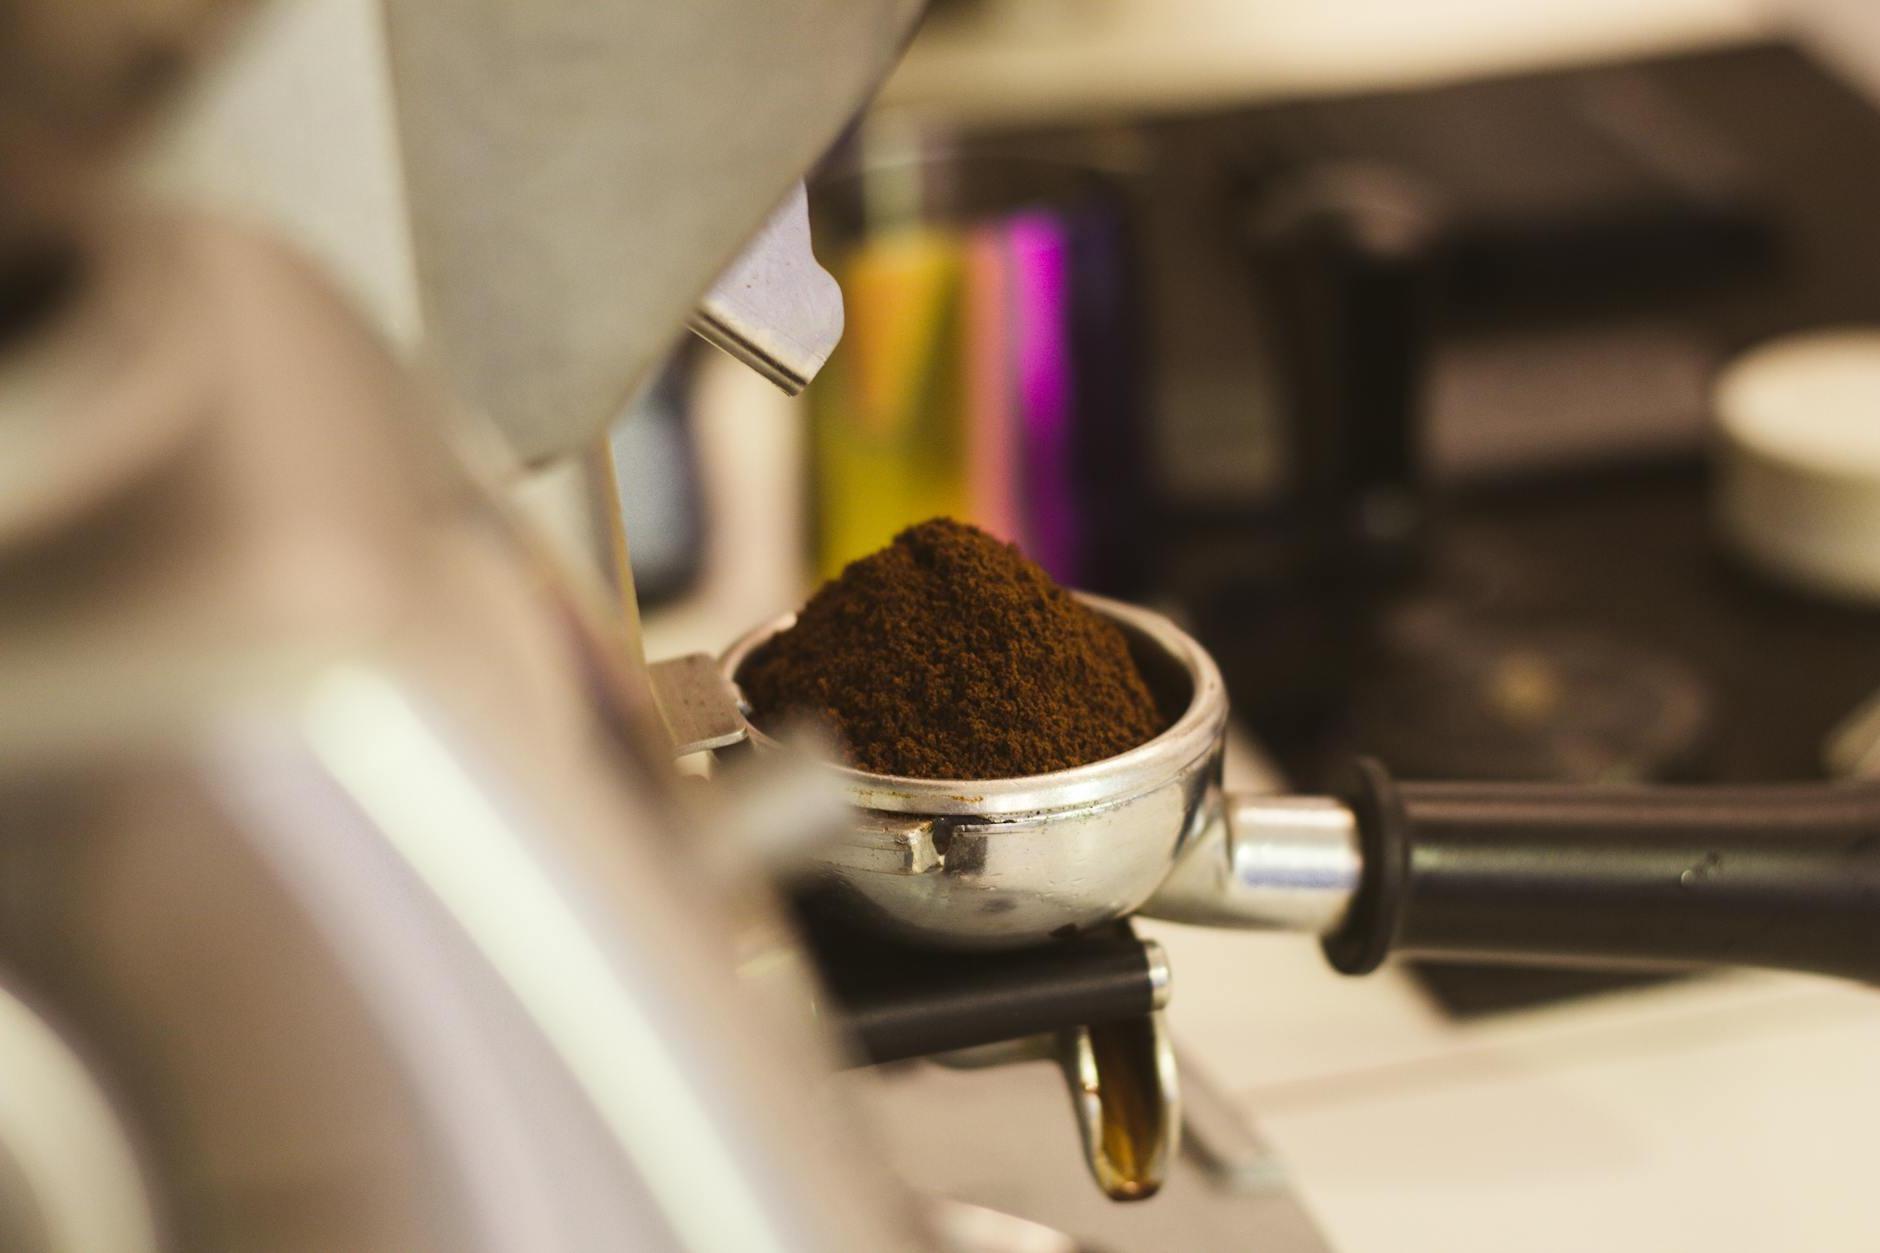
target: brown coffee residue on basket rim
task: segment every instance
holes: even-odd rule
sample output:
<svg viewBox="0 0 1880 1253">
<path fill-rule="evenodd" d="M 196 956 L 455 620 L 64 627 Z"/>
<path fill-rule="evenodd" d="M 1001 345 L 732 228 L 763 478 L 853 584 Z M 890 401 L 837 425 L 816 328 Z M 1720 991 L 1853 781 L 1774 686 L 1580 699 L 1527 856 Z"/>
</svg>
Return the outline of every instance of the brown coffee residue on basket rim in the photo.
<svg viewBox="0 0 1880 1253">
<path fill-rule="evenodd" d="M 1016 548 L 970 525 L 940 517 L 906 529 L 887 548 L 854 562 L 815 593 L 792 626 L 755 650 L 737 676 L 759 726 L 775 728 L 793 717 L 809 717 L 834 731 L 850 763 L 869 772 L 926 778 L 980 780 L 1042 774 L 1115 756 L 1155 736 L 1167 725 L 1116 626 L 1072 597 Z"/>
</svg>

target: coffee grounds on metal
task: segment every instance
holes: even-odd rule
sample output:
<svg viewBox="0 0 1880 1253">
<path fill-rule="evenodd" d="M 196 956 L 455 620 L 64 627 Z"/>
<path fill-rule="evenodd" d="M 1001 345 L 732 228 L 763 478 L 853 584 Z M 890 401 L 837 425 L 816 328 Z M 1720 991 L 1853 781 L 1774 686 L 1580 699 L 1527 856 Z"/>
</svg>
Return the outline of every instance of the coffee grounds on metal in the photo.
<svg viewBox="0 0 1880 1253">
<path fill-rule="evenodd" d="M 942 517 L 908 528 L 885 549 L 856 561 L 815 593 L 792 626 L 756 650 L 737 676 L 759 725 L 774 728 L 796 715 L 818 720 L 834 731 L 850 763 L 869 772 L 926 778 L 989 779 L 1039 774 L 1112 757 L 1153 737 L 1166 726 L 1118 628 L 1074 598 L 1017 549 L 969 525 Z"/>
</svg>

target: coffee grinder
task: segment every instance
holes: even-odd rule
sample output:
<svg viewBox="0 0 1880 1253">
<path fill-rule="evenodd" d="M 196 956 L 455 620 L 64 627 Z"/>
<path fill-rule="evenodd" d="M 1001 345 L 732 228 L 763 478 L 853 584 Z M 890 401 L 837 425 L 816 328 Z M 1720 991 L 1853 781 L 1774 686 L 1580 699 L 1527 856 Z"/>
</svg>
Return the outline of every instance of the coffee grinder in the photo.
<svg viewBox="0 0 1880 1253">
<path fill-rule="evenodd" d="M 687 321 L 786 387 L 812 375 L 838 327 L 830 287 L 806 251 L 795 181 L 866 97 L 918 16 L 914 0 L 720 0 L 676 6 L 385 0 L 382 29 L 428 347 L 456 407 L 392 358 L 308 265 L 241 228 L 140 208 L 100 178 L 113 147 L 235 4 L 114 0 L 96 5 L 23 4 L 0 45 L 18 89 L 4 106 L 6 354 L 0 361 L 0 639 L 4 680 L 0 1047 L 39 1098 L 0 1108 L 9 1249 L 917 1249 L 967 1227 L 955 1247 L 1023 1247 L 1013 1228 L 937 1221 L 880 1170 L 815 1079 L 850 1058 L 1052 1048 L 1066 1069 L 1097 1181 L 1119 1199 L 1153 1195 L 1177 1138 L 1176 1070 L 1155 1015 L 1172 991 L 1167 962 L 1126 928 L 1138 909 L 1217 924 L 1319 932 L 1336 969 L 1362 974 L 1390 952 L 1766 964 L 1872 978 L 1880 942 L 1880 816 L 1868 788 L 1611 793 L 1395 783 L 1361 765 L 1340 797 L 1229 797 L 1220 786 L 1221 686 L 1205 653 L 1158 615 L 1105 602 L 1178 717 L 1168 733 L 1113 761 L 1033 779 L 936 784 L 790 762 L 737 701 L 739 656 L 643 663 L 609 478 L 592 449 L 600 429 Z M 677 785 L 669 760 L 703 750 L 749 758 L 701 797 Z M 1128 855 L 1088 891 L 1069 873 L 1096 828 Z M 805 884 L 807 951 L 773 887 Z M 499 439 L 449 429 L 453 410 L 487 422 Z M 844 942 L 886 930 L 902 944 Z"/>
</svg>

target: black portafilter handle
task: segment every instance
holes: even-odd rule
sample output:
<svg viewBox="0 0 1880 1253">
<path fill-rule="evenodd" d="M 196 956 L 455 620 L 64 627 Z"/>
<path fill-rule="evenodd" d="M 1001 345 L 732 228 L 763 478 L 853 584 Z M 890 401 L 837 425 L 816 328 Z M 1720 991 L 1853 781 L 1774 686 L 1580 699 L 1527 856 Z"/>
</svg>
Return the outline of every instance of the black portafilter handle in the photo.
<svg viewBox="0 0 1880 1253">
<path fill-rule="evenodd" d="M 1753 966 L 1809 971 L 1880 983 L 1880 786 L 1856 784 L 1613 787 L 1393 781 L 1380 764 L 1361 761 L 1346 798 L 1356 816 L 1364 870 L 1343 925 L 1324 940 L 1327 957 L 1343 973 L 1368 973 L 1389 954 L 1424 959 L 1489 960 L 1590 965 Z"/>
</svg>

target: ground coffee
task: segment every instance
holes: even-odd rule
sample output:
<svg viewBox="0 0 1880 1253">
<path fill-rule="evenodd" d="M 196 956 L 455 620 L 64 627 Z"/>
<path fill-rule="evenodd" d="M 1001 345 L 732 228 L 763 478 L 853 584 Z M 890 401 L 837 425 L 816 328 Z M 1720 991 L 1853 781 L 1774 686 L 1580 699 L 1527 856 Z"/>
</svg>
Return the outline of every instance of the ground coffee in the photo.
<svg viewBox="0 0 1880 1253">
<path fill-rule="evenodd" d="M 754 652 L 737 676 L 759 726 L 776 726 L 794 715 L 807 715 L 832 727 L 852 764 L 868 771 L 924 778 L 983 779 L 1039 774 L 1111 757 L 1154 737 L 1165 724 L 1119 630 L 1059 587 L 1016 548 L 966 524 L 942 517 L 902 531 L 889 547 L 851 564 L 810 599 L 793 626 Z"/>
</svg>

